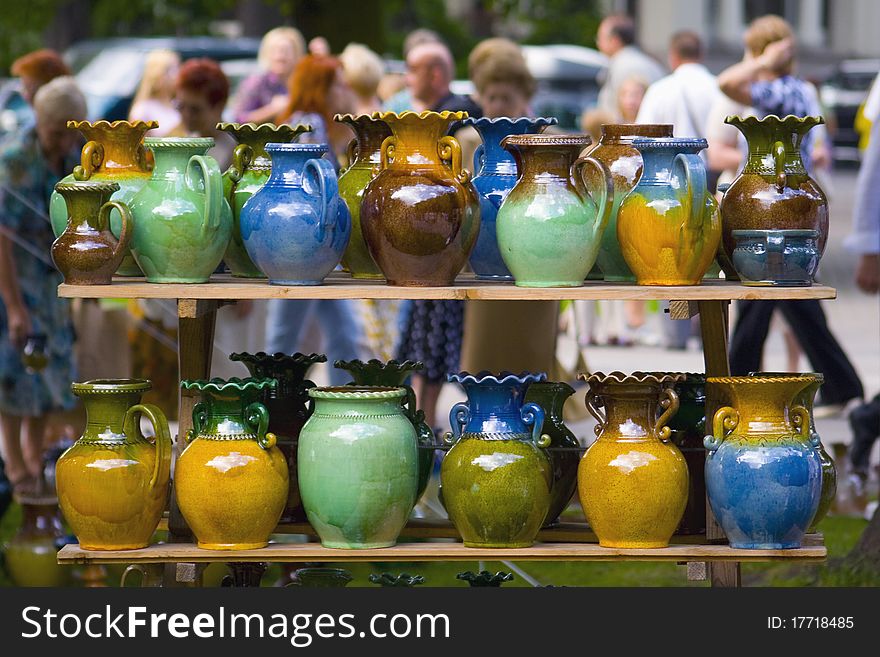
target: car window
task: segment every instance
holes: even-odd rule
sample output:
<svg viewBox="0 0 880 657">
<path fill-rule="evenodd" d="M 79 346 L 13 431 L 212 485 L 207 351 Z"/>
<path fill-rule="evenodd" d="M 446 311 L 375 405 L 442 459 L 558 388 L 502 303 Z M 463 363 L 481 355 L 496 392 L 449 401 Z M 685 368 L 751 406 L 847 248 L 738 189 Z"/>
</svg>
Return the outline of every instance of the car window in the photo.
<svg viewBox="0 0 880 657">
<path fill-rule="evenodd" d="M 141 79 L 145 59 L 147 52 L 143 51 L 114 48 L 99 52 L 77 75 L 77 81 L 84 93 L 88 95 L 99 96 L 133 96 Z"/>
</svg>

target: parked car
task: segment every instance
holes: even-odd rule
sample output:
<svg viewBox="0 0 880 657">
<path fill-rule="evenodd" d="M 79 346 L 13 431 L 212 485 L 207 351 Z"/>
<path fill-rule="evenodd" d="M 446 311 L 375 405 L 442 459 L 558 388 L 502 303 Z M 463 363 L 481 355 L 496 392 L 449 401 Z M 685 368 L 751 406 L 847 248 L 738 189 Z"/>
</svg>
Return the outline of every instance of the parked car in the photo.
<svg viewBox="0 0 880 657">
<path fill-rule="evenodd" d="M 871 85 L 880 70 L 880 59 L 853 59 L 842 61 L 820 87 L 820 97 L 823 105 L 836 127 L 832 138 L 834 159 L 838 161 L 859 161 L 860 157 L 858 148 L 859 136 L 855 129 L 856 114 L 866 98 Z"/>
</svg>

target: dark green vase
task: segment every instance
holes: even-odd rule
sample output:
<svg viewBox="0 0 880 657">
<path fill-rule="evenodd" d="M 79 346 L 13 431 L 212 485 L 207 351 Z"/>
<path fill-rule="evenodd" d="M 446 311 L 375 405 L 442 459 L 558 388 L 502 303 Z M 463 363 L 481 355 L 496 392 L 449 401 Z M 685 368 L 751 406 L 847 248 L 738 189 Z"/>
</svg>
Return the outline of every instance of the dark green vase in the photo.
<svg viewBox="0 0 880 657">
<path fill-rule="evenodd" d="M 456 579 L 467 581 L 471 587 L 500 587 L 503 583 L 514 580 L 514 574 L 507 572 L 499 571 L 494 574 L 488 571 L 483 570 L 478 573 L 467 571 L 457 574 Z"/>
<path fill-rule="evenodd" d="M 415 394 L 411 387 L 403 384 L 411 373 L 425 368 L 421 362 L 392 360 L 385 362 L 374 359 L 365 362 L 360 360 L 344 361 L 338 360 L 333 365 L 352 374 L 353 382 L 349 385 L 370 386 L 404 387 L 407 391 L 407 397 L 404 402 L 407 416 L 415 427 L 418 442 L 419 462 L 418 483 L 416 502 L 420 499 L 426 488 L 430 478 L 434 457 L 435 447 L 433 431 L 426 422 L 424 412 L 416 409 Z"/>
<path fill-rule="evenodd" d="M 530 384 L 524 401 L 537 403 L 546 412 L 542 432 L 550 437 L 551 442 L 549 447 L 545 449 L 551 464 L 552 481 L 550 507 L 543 526 L 548 527 L 557 523 L 560 515 L 566 508 L 577 486 L 577 470 L 582 451 L 576 437 L 563 422 L 563 407 L 566 400 L 576 391 L 565 382 L 538 382 Z"/>
<path fill-rule="evenodd" d="M 294 572 L 291 578 L 291 582 L 285 586 L 291 586 L 325 588 L 341 588 L 347 586 L 353 579 L 352 575 L 346 570 L 338 568 L 322 567 L 307 567 L 298 569 Z"/>
<path fill-rule="evenodd" d="M 375 574 L 369 576 L 370 582 L 383 587 L 396 587 L 411 588 L 424 583 L 425 577 L 418 575 L 411 575 L 407 573 L 402 573 L 398 575 L 393 575 L 389 573 Z"/>
<path fill-rule="evenodd" d="M 688 499 L 684 514 L 676 533 L 681 534 L 701 534 L 706 532 L 706 510 L 705 469 L 706 451 L 703 441 L 706 434 L 705 421 L 705 389 L 706 383 L 704 374 L 687 373 L 684 380 L 675 384 L 674 389 L 679 398 L 679 410 L 668 420 L 667 425 L 671 430 L 670 439 L 680 450 L 687 464 L 689 479 Z"/>
</svg>

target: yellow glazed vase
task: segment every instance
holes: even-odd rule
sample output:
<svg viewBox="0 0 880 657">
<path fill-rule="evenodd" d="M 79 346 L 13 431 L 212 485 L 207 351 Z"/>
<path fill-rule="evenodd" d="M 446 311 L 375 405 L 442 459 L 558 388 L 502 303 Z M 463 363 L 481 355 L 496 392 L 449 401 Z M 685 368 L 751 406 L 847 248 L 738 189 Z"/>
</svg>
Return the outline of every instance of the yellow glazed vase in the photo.
<svg viewBox="0 0 880 657">
<path fill-rule="evenodd" d="M 591 386 L 586 398 L 587 407 L 599 423 L 596 428 L 597 439 L 589 448 L 580 462 L 578 472 L 578 492 L 587 520 L 604 548 L 665 548 L 683 516 L 688 498 L 688 474 L 686 461 L 679 450 L 669 439 L 671 432 L 665 423 L 678 411 L 679 401 L 671 386 L 683 377 L 679 375 L 657 375 L 637 372 L 630 375 L 614 372 L 610 374 L 579 375 Z M 658 404 L 664 411 L 657 418 Z"/>
<path fill-rule="evenodd" d="M 99 550 L 117 550 L 142 548 L 148 545 L 167 503 L 170 477 L 171 441 L 167 420 L 161 410 L 150 404 L 140 404 L 141 395 L 152 387 L 150 381 L 139 379 L 104 379 L 71 384 L 72 392 L 84 402 L 88 422 L 83 435 L 59 459 L 56 466 L 56 487 L 62 513 L 84 549 Z M 149 417 L 157 437 L 152 444 L 142 435 L 139 425 L 141 415 Z"/>
<path fill-rule="evenodd" d="M 209 380 L 181 381 L 182 389 L 200 391 L 203 399 L 193 407 L 193 428 L 187 437 L 188 445 L 177 461 L 175 473 L 176 496 L 181 512 L 202 548 L 217 550 L 255 549 L 266 546 L 270 535 L 278 522 L 288 499 L 289 475 L 285 457 L 276 445 L 276 435 L 267 432 L 269 416 L 265 406 L 258 401 L 264 390 L 276 388 L 276 379 L 215 379 Z"/>
</svg>

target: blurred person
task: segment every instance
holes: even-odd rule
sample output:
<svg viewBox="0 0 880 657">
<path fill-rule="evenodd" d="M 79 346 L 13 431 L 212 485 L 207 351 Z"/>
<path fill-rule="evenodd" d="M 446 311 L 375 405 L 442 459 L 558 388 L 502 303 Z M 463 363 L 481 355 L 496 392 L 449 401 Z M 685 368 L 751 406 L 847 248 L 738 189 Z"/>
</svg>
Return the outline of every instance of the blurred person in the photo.
<svg viewBox="0 0 880 657">
<path fill-rule="evenodd" d="M 364 45 L 356 43 L 349 43 L 339 56 L 345 79 L 354 94 L 354 114 L 369 114 L 382 110 L 382 102 L 377 93 L 378 87 L 385 73 L 385 66 L 380 56 Z"/>
<path fill-rule="evenodd" d="M 664 76 L 665 72 L 660 64 L 636 46 L 636 31 L 633 19 L 626 15 L 614 14 L 603 19 L 599 26 L 596 39 L 597 46 L 600 52 L 610 58 L 604 82 L 599 92 L 598 108 L 613 113 L 619 118 L 619 88 L 624 81 L 635 76 L 642 76 L 649 85 Z"/>
<path fill-rule="evenodd" d="M 454 94 L 449 87 L 454 77 L 455 67 L 451 52 L 445 44 L 438 42 L 429 42 L 415 46 L 408 54 L 406 60 L 407 69 L 406 80 L 412 99 L 412 110 L 418 112 L 429 110 L 437 112 L 448 111 L 466 111 L 472 117 L 480 117 L 483 110 L 470 98 Z"/>
<path fill-rule="evenodd" d="M 288 81 L 296 65 L 306 52 L 304 39 L 299 31 L 292 27 L 278 27 L 266 33 L 262 39 L 259 47 L 258 60 L 261 70 L 242 81 L 237 91 L 233 113 L 235 121 L 242 123 L 252 122 L 257 124 L 273 121 L 288 103 Z"/>
<path fill-rule="evenodd" d="M 644 76 L 638 75 L 634 75 L 622 81 L 618 88 L 617 111 L 617 115 L 622 123 L 636 123 L 639 112 L 646 93 L 649 87 L 649 82 Z"/>
<path fill-rule="evenodd" d="M 411 94 L 406 82 L 406 74 L 400 76 L 402 86 L 392 95 L 383 98 L 383 110 L 400 113 L 407 110 L 412 110 L 413 102 Z M 407 35 L 404 40 L 402 50 L 404 62 L 412 49 L 421 44 L 434 42 L 443 43 L 439 34 L 432 30 L 424 28 L 418 28 Z"/>
<path fill-rule="evenodd" d="M 36 93 L 41 87 L 57 77 L 73 75 L 71 70 L 56 51 L 49 49 L 42 49 L 25 54 L 13 62 L 10 69 L 11 74 L 21 80 L 22 96 L 29 105 L 33 106 Z"/>
<path fill-rule="evenodd" d="M 329 57 L 332 53 L 330 45 L 327 39 L 322 36 L 317 36 L 310 40 L 308 44 L 308 53 L 314 56 L 323 57 Z"/>
<path fill-rule="evenodd" d="M 581 131 L 591 137 L 593 144 L 597 143 L 601 137 L 603 125 L 610 124 L 615 122 L 615 115 L 604 110 L 594 108 L 585 110 L 581 115 L 579 119 L 579 126 Z"/>
<path fill-rule="evenodd" d="M 216 160 L 222 170 L 228 168 L 232 160 L 232 153 L 237 143 L 231 135 L 217 129 L 217 125 L 222 119 L 222 113 L 228 99 L 230 89 L 228 80 L 217 62 L 207 58 L 198 58 L 185 61 L 179 69 L 175 85 L 175 104 L 181 116 L 181 124 L 171 135 L 176 136 L 199 137 L 212 137 L 216 143 L 207 153 Z"/>
<path fill-rule="evenodd" d="M 377 88 L 377 95 L 381 103 L 382 110 L 394 111 L 388 109 L 392 104 L 392 99 L 402 93 L 406 95 L 408 105 L 409 101 L 409 95 L 406 89 L 406 82 L 405 75 L 392 72 L 386 72 L 381 79 Z"/>
<path fill-rule="evenodd" d="M 732 375 L 744 375 L 761 369 L 762 352 L 774 310 L 779 309 L 810 362 L 813 369 L 824 374 L 825 382 L 820 391 L 820 401 L 813 414 L 820 418 L 843 410 L 846 405 L 864 397 L 863 386 L 854 368 L 829 328 L 821 303 L 817 300 L 738 301 L 736 322 L 730 343 L 730 366 Z M 718 82 L 721 91 L 735 101 L 750 105 L 759 118 L 773 114 L 781 117 L 791 114 L 797 116 L 815 115 L 820 111 L 815 88 L 793 75 L 795 64 L 795 39 L 790 25 L 779 16 L 769 15 L 758 18 L 750 24 L 744 36 L 745 47 L 750 56 L 719 73 Z M 812 129 L 802 141 L 803 160 L 808 172 L 822 162 L 813 149 Z"/>
<path fill-rule="evenodd" d="M 74 332 L 68 300 L 57 297 L 57 286 L 64 280 L 52 263 L 49 253 L 54 238 L 48 218 L 48 202 L 54 187 L 80 160 L 78 133 L 66 126 L 68 120 L 85 120 L 87 113 L 86 100 L 71 76 L 61 76 L 40 87 L 33 98 L 36 123 L 18 133 L 0 148 L 0 313 L 0 429 L 7 476 L 18 491 L 33 491 L 39 486 L 43 465 L 43 439 L 49 412 L 72 409 L 75 401 L 69 386 L 76 377 L 73 359 Z M 46 366 L 35 373 L 27 371 L 20 356 L 29 336 L 45 335 Z"/>
<path fill-rule="evenodd" d="M 162 49 L 152 51 L 147 55 L 142 78 L 133 100 L 128 117 L 128 121 L 158 121 L 158 128 L 148 131 L 147 136 L 162 137 L 170 134 L 179 126 L 181 119 L 180 114 L 174 106 L 175 84 L 181 61 L 177 53 L 171 50 Z"/>
</svg>

